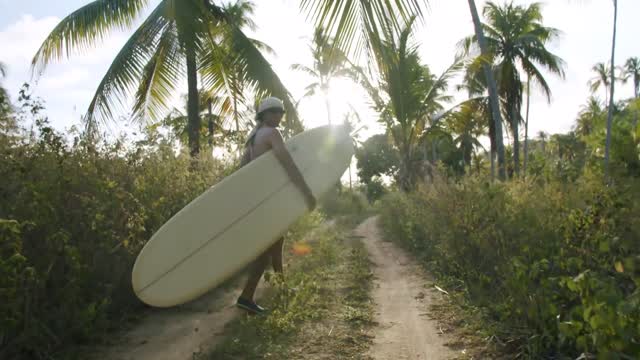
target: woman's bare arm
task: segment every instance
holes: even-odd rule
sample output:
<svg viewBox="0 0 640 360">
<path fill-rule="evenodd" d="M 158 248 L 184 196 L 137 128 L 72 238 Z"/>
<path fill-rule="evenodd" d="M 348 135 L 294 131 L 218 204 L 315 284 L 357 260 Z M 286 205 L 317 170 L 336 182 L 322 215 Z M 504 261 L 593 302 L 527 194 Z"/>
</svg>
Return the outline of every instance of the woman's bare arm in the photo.
<svg viewBox="0 0 640 360">
<path fill-rule="evenodd" d="M 285 146 L 284 141 L 279 131 L 273 129 L 268 135 L 268 140 L 272 150 L 273 150 L 275 156 L 282 165 L 293 183 L 298 187 L 305 197 L 308 207 L 311 209 L 315 208 L 316 200 L 304 178 Z"/>
</svg>

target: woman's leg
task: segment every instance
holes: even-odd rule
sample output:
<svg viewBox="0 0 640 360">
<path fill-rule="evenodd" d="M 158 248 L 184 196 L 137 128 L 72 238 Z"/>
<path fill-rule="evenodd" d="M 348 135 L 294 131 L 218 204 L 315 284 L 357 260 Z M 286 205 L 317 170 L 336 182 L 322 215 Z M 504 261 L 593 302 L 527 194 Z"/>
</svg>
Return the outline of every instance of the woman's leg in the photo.
<svg viewBox="0 0 640 360">
<path fill-rule="evenodd" d="M 270 252 L 269 251 L 259 257 L 253 264 L 245 287 L 240 297 L 245 300 L 253 301 L 256 289 L 259 282 L 268 264 L 270 256 Z"/>
<path fill-rule="evenodd" d="M 272 265 L 275 272 L 281 274 L 283 273 L 283 250 L 284 238 L 280 238 L 270 249 L 269 252 L 271 256 L 272 261 Z"/>
</svg>

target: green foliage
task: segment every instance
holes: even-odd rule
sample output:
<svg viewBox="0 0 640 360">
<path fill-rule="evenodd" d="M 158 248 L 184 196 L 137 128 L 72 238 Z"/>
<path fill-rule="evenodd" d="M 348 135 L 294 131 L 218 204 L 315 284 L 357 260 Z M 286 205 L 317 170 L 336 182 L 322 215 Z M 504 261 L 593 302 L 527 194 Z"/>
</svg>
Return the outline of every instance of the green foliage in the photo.
<svg viewBox="0 0 640 360">
<path fill-rule="evenodd" d="M 364 141 L 361 147 L 357 148 L 355 156 L 357 161 L 358 176 L 362 182 L 367 183 L 371 181 L 373 177 L 383 175 L 393 177 L 397 172 L 399 165 L 399 160 L 400 156 L 397 150 L 393 147 L 387 134 L 378 134 L 371 137 Z"/>
<path fill-rule="evenodd" d="M 244 27 L 254 27 L 252 20 L 253 4 L 247 1 L 224 5 L 217 2 L 189 0 L 177 2 L 165 0 L 158 3 L 134 32 L 116 56 L 97 88 L 85 117 L 90 126 L 96 126 L 98 120 L 105 122 L 114 119 L 116 109 L 126 103 L 131 95 L 135 93 L 132 111 L 133 118 L 142 123 L 149 119 L 158 121 L 168 108 L 179 83 L 186 78 L 189 88 L 189 107 L 188 114 L 190 131 L 189 142 L 194 155 L 199 153 L 198 74 L 206 89 L 215 95 L 224 92 L 225 96 L 209 97 L 221 115 L 237 110 L 236 103 L 244 101 L 243 92 L 245 88 L 253 91 L 258 98 L 271 94 L 282 98 L 288 110 L 286 128 L 296 131 L 302 130 L 291 95 L 264 56 L 265 45 L 246 36 Z M 53 62 L 75 53 L 86 51 L 102 42 L 113 28 L 130 29 L 149 3 L 143 0 L 102 0 L 86 4 L 64 18 L 45 39 L 32 61 L 33 70 L 39 75 Z"/>
<path fill-rule="evenodd" d="M 362 186 L 362 189 L 367 198 L 370 203 L 374 203 L 379 200 L 387 193 L 387 189 L 380 178 L 373 178 Z"/>
<path fill-rule="evenodd" d="M 0 82 L 0 126 L 4 127 L 4 122 L 6 122 L 12 111 L 12 107 L 11 105 L 10 98 L 6 89 L 2 85 Z M 0 81 L 6 76 L 6 66 L 0 61 Z"/>
<path fill-rule="evenodd" d="M 370 62 L 370 68 L 368 72 L 359 67 L 353 67 L 357 79 L 367 92 L 372 102 L 372 106 L 380 116 L 378 121 L 386 126 L 387 133 L 398 154 L 397 177 L 400 188 L 406 191 L 413 189 L 423 175 L 421 170 L 424 160 L 419 154 L 424 139 L 436 123 L 437 114 L 444 112 L 444 104 L 452 99 L 446 92 L 450 80 L 462 67 L 461 59 L 456 58 L 453 64 L 439 76 L 435 76 L 428 66 L 422 64 L 417 47 L 412 39 L 414 19 L 410 19 L 402 28 L 387 28 L 383 38 L 377 37 L 370 45 L 373 51 L 375 62 Z M 372 74 L 376 74 L 377 85 L 370 79 Z M 375 69 L 371 68 L 375 63 Z"/>
<path fill-rule="evenodd" d="M 454 141 L 462 155 L 465 165 L 471 166 L 472 158 L 478 148 L 482 148 L 482 144 L 478 140 L 480 136 L 486 135 L 488 126 L 491 120 L 489 113 L 486 108 L 486 102 L 475 99 L 471 99 L 460 106 L 459 110 L 450 114 L 445 121 L 445 126 L 454 134 L 456 134 Z"/>
<path fill-rule="evenodd" d="M 336 187 L 320 199 L 319 204 L 321 210 L 328 215 L 333 217 L 347 215 L 362 215 L 368 208 L 368 203 L 366 198 L 361 193 L 340 187 L 341 188 Z"/>
<path fill-rule="evenodd" d="M 332 358 L 343 358 L 347 354 L 360 354 L 369 341 L 363 330 L 371 324 L 372 310 L 370 298 L 371 275 L 367 253 L 361 243 L 349 243 L 345 238 L 346 229 L 339 225 L 328 227 L 319 227 L 322 217 L 319 212 L 314 212 L 299 221 L 287 237 L 287 247 L 296 241 L 304 240 L 312 250 L 308 255 L 295 257 L 287 261 L 289 266 L 284 278 L 268 273 L 266 277 L 270 283 L 260 301 L 271 310 L 268 316 L 250 316 L 238 318 L 226 330 L 226 338 L 213 351 L 202 358 L 215 359 L 282 359 L 299 358 L 312 352 L 310 347 L 315 347 Z M 330 323 L 334 336 L 317 337 L 318 331 Z M 345 342 L 345 338 L 352 341 Z"/>
<path fill-rule="evenodd" d="M 502 110 L 508 122 L 513 138 L 513 171 L 519 176 L 520 157 L 519 126 L 524 120 L 521 114 L 523 98 L 525 92 L 524 83 L 533 81 L 547 98 L 551 101 L 551 89 L 541 70 L 545 70 L 562 78 L 565 77 L 565 63 L 561 58 L 549 51 L 549 44 L 560 36 L 560 30 L 543 25 L 542 3 L 533 3 L 525 6 L 507 2 L 501 5 L 490 1 L 485 4 L 483 11 L 486 22 L 482 25 L 486 38 L 487 53 L 475 58 L 472 65 L 468 67 L 466 78 L 471 92 L 477 95 L 483 94 L 486 86 L 482 65 L 488 61 L 492 64 L 502 105 Z M 478 48 L 477 34 L 461 40 L 460 48 L 469 55 L 471 48 Z M 492 136 L 494 131 L 492 125 L 491 130 Z"/>
<path fill-rule="evenodd" d="M 0 164 L 0 312 L 0 352 L 3 358 L 48 358 L 67 345 L 92 341 L 125 319 L 142 306 L 131 291 L 130 273 L 135 257 L 145 242 L 169 218 L 224 175 L 224 167 L 208 157 L 193 161 L 184 155 L 176 155 L 172 142 L 159 136 L 132 144 L 123 139 L 110 142 L 72 131 L 65 135 L 53 130 L 46 120 L 36 116 L 34 133 L 11 142 L 0 141 L 2 160 Z M 41 107 L 36 100 L 24 101 L 37 114 Z"/>
<path fill-rule="evenodd" d="M 602 187 L 600 177 L 594 180 L 584 177 L 571 185 L 558 181 L 542 184 L 527 183 L 491 184 L 479 179 L 466 179 L 456 184 L 441 182 L 422 189 L 411 196 L 395 193 L 387 197 L 381 207 L 383 228 L 388 238 L 397 240 L 410 249 L 434 272 L 443 278 L 453 279 L 463 284 L 469 300 L 486 312 L 487 319 L 499 324 L 520 353 L 530 358 L 570 356 L 574 358 L 583 353 L 597 354 L 601 358 L 637 358 L 640 354 L 640 326 L 640 253 L 637 246 L 640 238 L 640 222 L 636 214 L 640 211 L 640 182 L 636 179 L 619 179 L 620 184 L 614 188 Z"/>
</svg>

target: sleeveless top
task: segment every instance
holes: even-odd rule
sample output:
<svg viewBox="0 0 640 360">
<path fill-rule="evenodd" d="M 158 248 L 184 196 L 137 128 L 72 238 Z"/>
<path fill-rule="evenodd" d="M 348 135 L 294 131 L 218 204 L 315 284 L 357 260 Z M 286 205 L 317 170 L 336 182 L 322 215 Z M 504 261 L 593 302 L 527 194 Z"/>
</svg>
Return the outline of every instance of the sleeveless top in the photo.
<svg viewBox="0 0 640 360">
<path fill-rule="evenodd" d="M 245 144 L 245 149 L 241 161 L 240 167 L 242 167 L 249 163 L 255 159 L 254 152 L 254 148 L 253 150 L 254 145 L 255 137 L 260 129 L 262 128 L 262 123 L 260 123 L 252 130 Z"/>
</svg>

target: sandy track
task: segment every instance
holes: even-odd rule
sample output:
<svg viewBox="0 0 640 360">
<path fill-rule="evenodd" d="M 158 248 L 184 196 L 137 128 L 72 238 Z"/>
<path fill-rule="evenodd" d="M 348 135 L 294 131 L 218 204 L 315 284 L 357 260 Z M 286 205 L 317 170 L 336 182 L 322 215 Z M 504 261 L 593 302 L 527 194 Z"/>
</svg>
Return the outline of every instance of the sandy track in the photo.
<svg viewBox="0 0 640 360">
<path fill-rule="evenodd" d="M 375 304 L 374 320 L 378 323 L 378 328 L 374 329 L 375 339 L 369 354 L 375 359 L 385 360 L 416 359 L 450 359 L 456 357 L 456 353 L 444 345 L 450 340 L 439 332 L 437 323 L 427 316 L 428 307 L 434 302 L 433 286 L 427 281 L 423 271 L 399 248 L 393 244 L 382 240 L 379 231 L 376 217 L 367 220 L 356 229 L 356 234 L 362 237 L 374 266 L 373 270 L 376 279 L 374 284 L 373 297 Z"/>
</svg>

